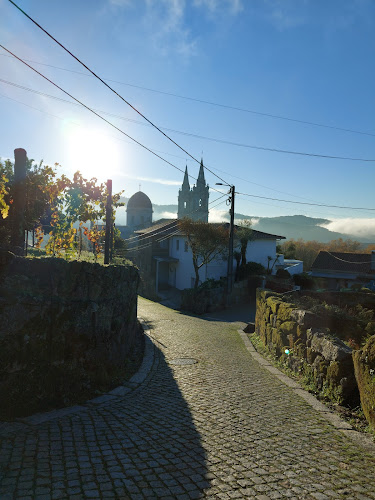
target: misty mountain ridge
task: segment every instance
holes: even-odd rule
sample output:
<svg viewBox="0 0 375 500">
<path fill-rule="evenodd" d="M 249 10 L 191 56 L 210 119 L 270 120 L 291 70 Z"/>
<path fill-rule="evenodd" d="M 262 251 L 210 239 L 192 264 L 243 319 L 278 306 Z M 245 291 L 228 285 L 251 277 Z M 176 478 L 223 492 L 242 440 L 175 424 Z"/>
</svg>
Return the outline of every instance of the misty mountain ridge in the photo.
<svg viewBox="0 0 375 500">
<path fill-rule="evenodd" d="M 287 239 L 297 239 L 301 238 L 306 241 L 315 240 L 324 243 L 340 238 L 344 240 L 353 239 L 365 244 L 375 243 L 375 230 L 366 232 L 366 235 L 359 235 L 353 231 L 351 234 L 330 230 L 324 226 L 332 224 L 332 220 L 328 219 L 310 217 L 302 215 L 267 217 L 252 216 L 245 214 L 235 213 L 235 222 L 242 220 L 253 220 L 252 227 L 257 230 L 285 237 Z M 153 204 L 153 221 L 165 218 L 177 218 L 177 204 L 162 205 Z M 126 225 L 126 206 L 117 210 L 116 221 L 116 225 Z M 215 223 L 219 219 L 229 221 L 229 214 L 224 211 L 215 211 Z M 121 198 L 121 202 L 126 202 L 127 198 Z"/>
</svg>

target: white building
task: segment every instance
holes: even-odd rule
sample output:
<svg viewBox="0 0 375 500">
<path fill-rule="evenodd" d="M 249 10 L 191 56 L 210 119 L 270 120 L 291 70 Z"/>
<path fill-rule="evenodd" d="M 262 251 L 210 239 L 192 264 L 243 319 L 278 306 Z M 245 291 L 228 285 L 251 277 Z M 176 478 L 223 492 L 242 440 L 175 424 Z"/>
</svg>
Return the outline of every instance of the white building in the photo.
<svg viewBox="0 0 375 500">
<path fill-rule="evenodd" d="M 195 275 L 191 250 L 186 236 L 179 231 L 176 220 L 165 222 L 137 232 L 139 240 L 139 250 L 135 249 L 132 256 L 141 271 L 144 280 L 146 279 L 156 293 L 162 289 L 173 287 L 181 290 L 194 287 Z M 252 230 L 252 240 L 248 242 L 246 256 L 247 262 L 256 262 L 270 268 L 274 274 L 277 269 L 278 256 L 276 250 L 277 242 L 285 237 Z M 227 276 L 227 258 L 223 259 L 219 258 L 201 267 L 199 271 L 201 283 L 209 278 L 216 279 Z M 235 260 L 232 267 L 236 268 Z"/>
</svg>

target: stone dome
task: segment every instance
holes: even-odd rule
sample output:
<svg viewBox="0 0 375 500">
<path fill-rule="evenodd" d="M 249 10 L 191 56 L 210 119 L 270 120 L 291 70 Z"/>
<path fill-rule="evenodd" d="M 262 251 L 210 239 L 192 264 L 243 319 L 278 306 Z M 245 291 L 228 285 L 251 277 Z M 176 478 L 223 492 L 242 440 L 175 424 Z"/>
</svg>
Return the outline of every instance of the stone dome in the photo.
<svg viewBox="0 0 375 500">
<path fill-rule="evenodd" d="M 132 195 L 129 199 L 127 205 L 127 210 L 132 209 L 148 209 L 152 210 L 152 204 L 150 199 L 147 195 L 140 191 L 139 191 Z"/>
</svg>

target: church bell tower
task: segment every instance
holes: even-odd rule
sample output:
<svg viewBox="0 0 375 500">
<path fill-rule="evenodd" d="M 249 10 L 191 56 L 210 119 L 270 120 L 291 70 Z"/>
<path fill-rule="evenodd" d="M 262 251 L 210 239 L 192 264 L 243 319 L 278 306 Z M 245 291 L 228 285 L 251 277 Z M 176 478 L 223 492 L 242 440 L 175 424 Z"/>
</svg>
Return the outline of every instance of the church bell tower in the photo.
<svg viewBox="0 0 375 500">
<path fill-rule="evenodd" d="M 203 158 L 201 161 L 197 183 L 191 189 L 189 182 L 187 168 L 185 170 L 184 180 L 178 196 L 178 218 L 188 217 L 195 221 L 199 221 L 208 222 L 208 210 L 209 188 L 205 181 L 204 173 Z"/>
</svg>

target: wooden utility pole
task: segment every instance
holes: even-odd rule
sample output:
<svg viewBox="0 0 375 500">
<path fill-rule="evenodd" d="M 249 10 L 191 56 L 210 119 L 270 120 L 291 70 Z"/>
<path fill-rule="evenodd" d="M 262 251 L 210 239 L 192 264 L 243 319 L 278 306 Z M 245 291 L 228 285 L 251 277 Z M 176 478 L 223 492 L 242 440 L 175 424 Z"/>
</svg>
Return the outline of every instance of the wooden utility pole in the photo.
<svg viewBox="0 0 375 500">
<path fill-rule="evenodd" d="M 111 243 L 112 223 L 112 180 L 107 180 L 107 193 L 106 216 L 106 222 L 105 243 L 104 264 L 110 264 L 110 247 Z"/>
<path fill-rule="evenodd" d="M 11 214 L 12 218 L 11 242 L 11 250 L 18 255 L 24 255 L 25 251 L 25 225 L 24 216 L 26 193 L 26 163 L 27 155 L 25 149 L 19 148 L 14 150 L 15 161 L 14 166 L 14 176 L 13 199 L 12 210 Z"/>
<path fill-rule="evenodd" d="M 228 296 L 232 292 L 233 284 L 233 258 L 234 236 L 234 208 L 235 190 L 235 186 L 230 186 L 230 196 L 229 200 L 231 205 L 230 212 L 229 240 L 229 250 L 228 261 L 227 278 Z"/>
</svg>

